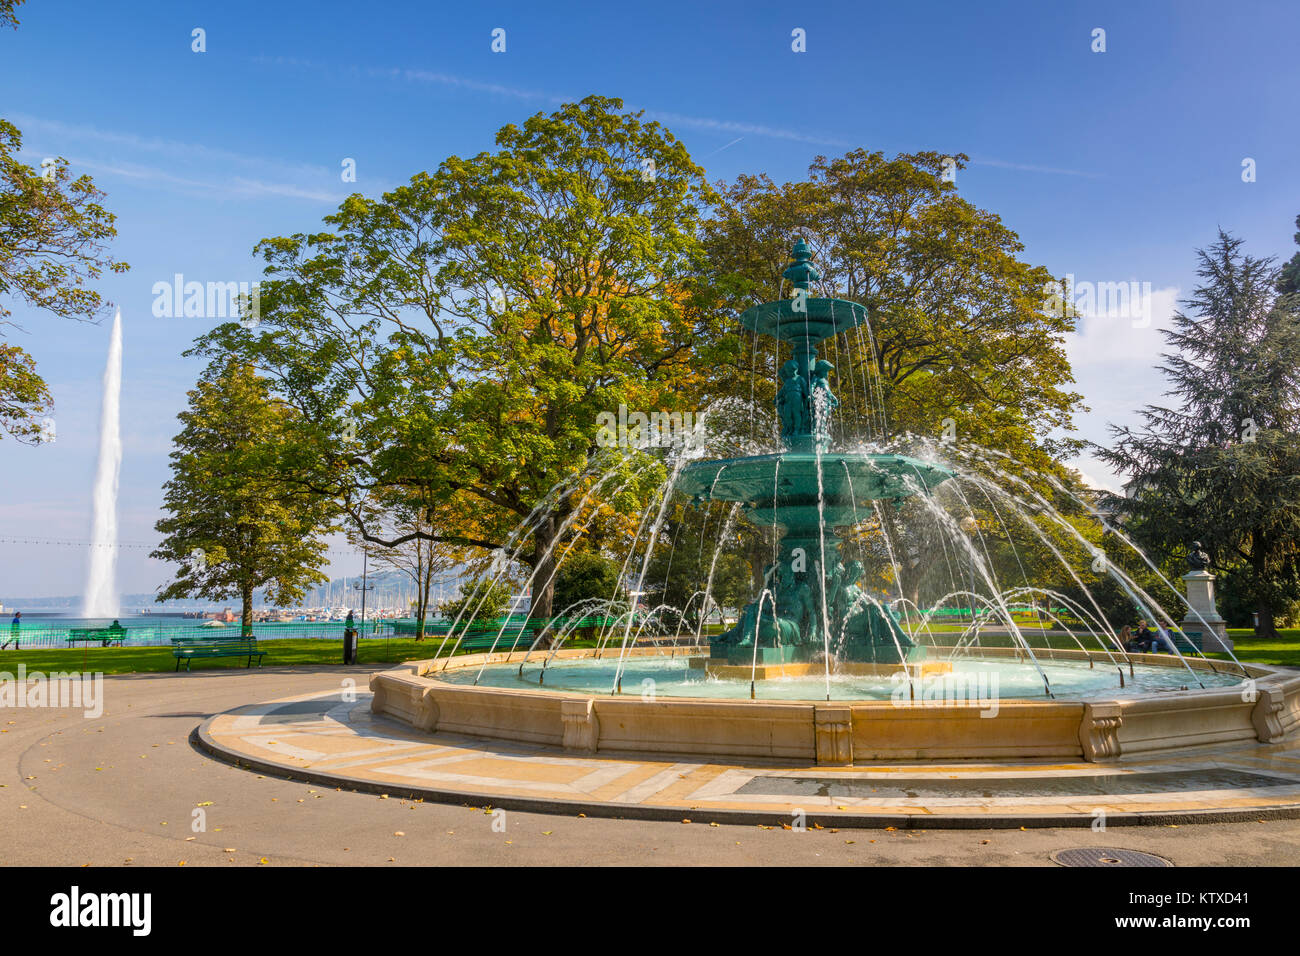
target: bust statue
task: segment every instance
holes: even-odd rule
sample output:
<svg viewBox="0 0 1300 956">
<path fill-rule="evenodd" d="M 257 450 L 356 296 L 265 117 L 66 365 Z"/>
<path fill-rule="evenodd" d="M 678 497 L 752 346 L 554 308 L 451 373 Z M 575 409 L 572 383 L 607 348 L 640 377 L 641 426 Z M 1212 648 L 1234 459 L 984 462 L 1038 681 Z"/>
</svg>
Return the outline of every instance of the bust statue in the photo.
<svg viewBox="0 0 1300 956">
<path fill-rule="evenodd" d="M 1198 541 L 1193 541 L 1187 557 L 1187 561 L 1189 568 L 1193 571 L 1205 571 L 1210 561 L 1209 555 L 1203 550 L 1202 543 Z"/>
</svg>

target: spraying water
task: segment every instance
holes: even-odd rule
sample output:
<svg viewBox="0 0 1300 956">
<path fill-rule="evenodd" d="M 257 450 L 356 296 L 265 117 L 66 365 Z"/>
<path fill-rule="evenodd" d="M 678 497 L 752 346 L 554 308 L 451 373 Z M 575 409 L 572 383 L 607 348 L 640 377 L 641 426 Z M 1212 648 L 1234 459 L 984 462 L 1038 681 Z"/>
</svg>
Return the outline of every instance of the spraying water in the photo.
<svg viewBox="0 0 1300 956">
<path fill-rule="evenodd" d="M 99 454 L 93 493 L 93 527 L 89 569 L 83 614 L 89 618 L 116 618 L 119 614 L 119 599 L 115 575 L 117 551 L 117 523 L 116 506 L 121 461 L 120 410 L 122 347 L 121 314 L 119 308 L 113 323 L 103 382 Z"/>
</svg>

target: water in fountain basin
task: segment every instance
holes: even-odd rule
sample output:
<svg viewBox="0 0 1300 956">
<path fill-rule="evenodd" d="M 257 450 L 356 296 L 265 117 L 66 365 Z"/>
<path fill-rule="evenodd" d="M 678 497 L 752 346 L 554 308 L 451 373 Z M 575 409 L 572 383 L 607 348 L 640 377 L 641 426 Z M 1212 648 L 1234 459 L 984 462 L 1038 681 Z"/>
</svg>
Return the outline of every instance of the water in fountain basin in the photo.
<svg viewBox="0 0 1300 956">
<path fill-rule="evenodd" d="M 641 691 L 648 679 L 659 696 L 742 700 L 751 697 L 749 680 L 711 678 L 682 657 L 626 658 L 621 664 L 615 659 L 551 660 L 547 666 L 544 687 L 552 691 L 607 695 L 617 672 L 625 686 Z M 1088 667 L 1087 661 L 1042 661 L 1057 696 L 1072 699 L 1103 699 L 1186 690 L 1189 685 L 1185 673 L 1178 668 L 1135 665 L 1135 676 L 1120 690 L 1113 669 Z M 955 659 L 952 674 L 967 687 L 983 686 L 997 699 L 1044 699 L 1039 672 L 1013 659 Z M 909 700 L 909 687 L 899 671 L 899 677 L 832 674 L 828 681 L 832 700 Z M 824 700 L 828 684 L 823 675 L 794 678 L 769 678 L 763 682 L 760 700 Z M 477 677 L 478 686 L 537 689 L 537 670 L 529 667 L 521 675 L 517 664 L 490 664 Z M 439 679 L 454 684 L 475 684 L 476 668 L 452 669 L 439 673 Z M 1207 688 L 1239 686 L 1240 676 L 1205 673 L 1200 676 Z M 929 678 L 917 683 L 917 700 L 921 700 L 929 688 L 941 689 L 943 678 Z"/>
</svg>

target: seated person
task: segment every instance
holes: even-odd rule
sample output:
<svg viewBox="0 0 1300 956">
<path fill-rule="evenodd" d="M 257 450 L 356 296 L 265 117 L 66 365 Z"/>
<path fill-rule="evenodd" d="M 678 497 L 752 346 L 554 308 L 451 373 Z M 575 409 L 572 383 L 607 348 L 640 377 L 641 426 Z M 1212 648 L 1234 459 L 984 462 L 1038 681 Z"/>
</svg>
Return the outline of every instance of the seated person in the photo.
<svg viewBox="0 0 1300 956">
<path fill-rule="evenodd" d="M 1143 653 L 1151 651 L 1154 638 L 1154 633 L 1148 628 L 1146 620 L 1140 620 L 1138 629 L 1134 637 L 1130 650 Z"/>
</svg>

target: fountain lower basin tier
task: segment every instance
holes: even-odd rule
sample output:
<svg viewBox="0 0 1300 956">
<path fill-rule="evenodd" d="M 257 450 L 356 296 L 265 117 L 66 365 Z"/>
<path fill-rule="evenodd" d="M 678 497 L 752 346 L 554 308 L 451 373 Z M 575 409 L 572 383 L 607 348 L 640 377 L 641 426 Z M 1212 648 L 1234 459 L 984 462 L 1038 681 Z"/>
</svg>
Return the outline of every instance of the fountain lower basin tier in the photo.
<svg viewBox="0 0 1300 956">
<path fill-rule="evenodd" d="M 762 526 L 832 527 L 853 525 L 872 516 L 874 500 L 899 501 L 944 482 L 953 474 L 940 465 L 905 456 L 888 454 L 787 452 L 749 457 L 695 462 L 684 469 L 674 488 L 699 501 L 719 500 L 744 503 L 748 520 Z"/>
<path fill-rule="evenodd" d="M 617 660 L 588 649 L 559 650 L 539 686 L 540 658 L 523 652 L 467 655 L 448 660 L 414 662 L 372 676 L 373 710 L 422 730 L 520 741 L 577 753 L 648 753 L 806 760 L 826 765 L 900 759 L 1062 758 L 1095 761 L 1230 742 L 1276 743 L 1300 728 L 1300 674 L 1260 665 L 1246 665 L 1244 676 L 1222 662 L 1188 661 L 1194 674 L 1179 660 L 1158 655 L 1134 655 L 1132 674 L 1125 665 L 1123 689 L 1118 668 L 1104 655 L 1056 651 L 1054 659 L 1040 662 L 1054 685 L 1055 699 L 1045 698 L 1039 674 L 1008 650 L 984 649 L 980 658 L 959 657 L 948 674 L 833 674 L 828 702 L 824 675 L 768 679 L 750 700 L 750 681 L 710 677 L 687 656 L 666 657 L 661 649 L 637 649 L 624 664 L 621 695 L 612 693 Z"/>
</svg>

